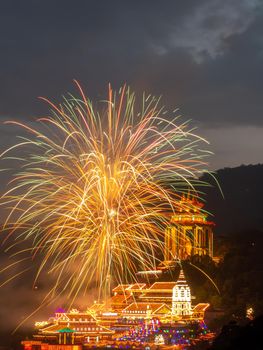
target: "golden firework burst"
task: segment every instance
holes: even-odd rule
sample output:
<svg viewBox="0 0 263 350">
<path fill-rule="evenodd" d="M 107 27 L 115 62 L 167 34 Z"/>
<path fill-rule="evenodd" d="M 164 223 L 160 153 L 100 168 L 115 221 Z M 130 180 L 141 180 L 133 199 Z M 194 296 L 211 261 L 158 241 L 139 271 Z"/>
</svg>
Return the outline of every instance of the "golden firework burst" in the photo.
<svg viewBox="0 0 263 350">
<path fill-rule="evenodd" d="M 53 290 L 63 287 L 68 291 L 71 298 L 76 297 L 81 289 L 86 288 L 94 281 L 102 290 L 112 274 L 116 280 L 123 280 L 134 277 L 138 266 L 148 269 L 154 269 L 158 260 L 155 252 L 162 250 L 163 228 L 181 193 L 194 185 L 193 181 L 199 177 L 206 165 L 203 159 L 207 152 L 200 150 L 200 144 L 206 141 L 194 133 L 187 123 L 179 123 L 177 118 L 165 112 L 163 108 L 159 108 L 159 100 L 150 96 L 143 98 L 140 108 L 135 101 L 135 95 L 127 87 L 122 87 L 118 93 L 109 88 L 108 99 L 95 108 L 76 81 L 80 94 L 80 98 L 69 96 L 59 107 L 48 101 L 52 109 L 52 115 L 39 119 L 36 127 L 12 121 L 8 123 L 19 125 L 30 135 L 1 154 L 2 159 L 22 148 L 24 154 L 18 160 L 22 166 L 1 198 L 1 204 L 10 208 L 4 227 L 12 233 L 23 230 L 19 240 L 33 238 L 32 254 L 40 253 L 41 261 L 37 276 L 46 269 L 57 278 Z"/>
</svg>

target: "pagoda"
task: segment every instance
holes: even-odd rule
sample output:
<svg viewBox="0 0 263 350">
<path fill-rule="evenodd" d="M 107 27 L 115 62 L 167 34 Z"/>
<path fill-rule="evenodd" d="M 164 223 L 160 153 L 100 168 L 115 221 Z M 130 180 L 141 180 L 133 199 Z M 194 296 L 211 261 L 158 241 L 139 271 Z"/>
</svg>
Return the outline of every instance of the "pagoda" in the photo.
<svg viewBox="0 0 263 350">
<path fill-rule="evenodd" d="M 202 208 L 204 204 L 200 202 L 194 197 L 183 195 L 175 208 L 175 212 L 171 219 L 170 223 L 165 231 L 165 240 L 164 263 L 168 264 L 175 260 L 185 260 L 191 256 L 196 255 L 207 255 L 213 258 L 213 227 L 215 224 L 211 221 L 207 220 L 208 215 Z"/>
<path fill-rule="evenodd" d="M 172 315 L 179 317 L 185 316 L 192 315 L 191 297 L 191 293 L 189 285 L 187 284 L 183 270 L 181 268 L 179 276 L 175 286 L 173 287 L 172 302 Z"/>
</svg>

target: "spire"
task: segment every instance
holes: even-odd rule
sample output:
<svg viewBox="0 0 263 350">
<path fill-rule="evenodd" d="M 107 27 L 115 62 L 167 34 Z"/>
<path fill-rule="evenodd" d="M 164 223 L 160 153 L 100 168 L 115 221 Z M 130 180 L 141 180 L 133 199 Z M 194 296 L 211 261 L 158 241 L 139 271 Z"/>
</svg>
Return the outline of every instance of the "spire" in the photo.
<svg viewBox="0 0 263 350">
<path fill-rule="evenodd" d="M 187 284 L 183 269 L 181 267 L 178 279 L 176 283 L 176 285 L 180 286 L 184 286 L 182 285 L 186 286 Z"/>
</svg>

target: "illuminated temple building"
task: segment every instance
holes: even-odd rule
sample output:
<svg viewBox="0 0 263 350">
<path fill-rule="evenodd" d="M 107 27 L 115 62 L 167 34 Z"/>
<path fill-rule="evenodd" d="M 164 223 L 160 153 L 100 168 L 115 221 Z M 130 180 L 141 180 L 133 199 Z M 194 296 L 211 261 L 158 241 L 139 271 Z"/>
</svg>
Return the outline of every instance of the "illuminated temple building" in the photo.
<svg viewBox="0 0 263 350">
<path fill-rule="evenodd" d="M 193 255 L 207 255 L 213 258 L 213 233 L 212 229 L 214 225 L 212 221 L 207 221 L 207 214 L 201 210 L 204 205 L 195 198 L 190 198 L 190 196 L 182 196 L 173 216 L 172 216 L 170 224 L 165 231 L 165 244 L 164 261 L 167 263 L 176 259 L 184 260 Z"/>
<path fill-rule="evenodd" d="M 181 267 L 177 280 L 162 282 L 157 280 L 151 284 L 145 283 L 121 284 L 112 289 L 112 295 L 106 304 L 96 302 L 84 312 L 74 309 L 68 312 L 61 309 L 57 310 L 55 316 L 44 322 L 36 322 L 37 333 L 32 340 L 23 341 L 24 350 L 64 350 L 69 349 L 76 350 L 96 345 L 103 346 L 112 342 L 122 342 L 130 339 L 138 342 L 157 340 L 164 341 L 165 336 L 170 332 L 170 340 L 175 338 L 175 344 L 181 344 L 178 339 L 182 334 L 181 341 L 188 341 L 183 332 L 189 331 L 189 325 L 195 323 L 202 324 L 205 312 L 209 305 L 208 303 L 200 303 L 192 306 L 192 298 L 190 288 Z M 168 262 L 177 258 L 184 258 L 188 255 L 198 254 L 202 255 L 206 254 L 212 257 L 213 251 L 213 244 L 212 223 L 206 220 L 206 215 L 201 212 L 201 204 L 195 200 L 183 197 L 180 206 L 186 209 L 174 214 L 171 223 L 165 233 L 165 251 L 164 262 Z M 183 242 L 184 248 L 179 247 L 179 242 Z M 163 267 L 159 272 L 163 274 Z M 185 331 L 182 327 L 186 327 Z"/>
<path fill-rule="evenodd" d="M 84 344 L 88 347 L 96 343 L 105 344 L 113 340 L 115 341 L 132 334 L 136 329 L 140 329 L 144 337 L 153 335 L 160 336 L 157 331 L 165 327 L 177 329 L 192 322 L 202 322 L 204 318 L 204 313 L 210 304 L 202 303 L 192 306 L 190 288 L 185 278 L 183 270 L 181 269 L 177 281 L 173 282 L 156 282 L 149 286 L 143 283 L 128 285 L 119 285 L 113 289 L 113 295 L 110 300 L 110 306 L 106 308 L 105 304 L 95 303 L 85 311 L 79 311 L 75 309 L 67 312 L 61 309 L 56 311 L 55 316 L 44 322 L 36 322 L 36 326 L 38 331 L 33 340 L 27 340 L 22 342 L 25 350 L 57 350 L 56 344 L 60 345 L 59 350 L 65 349 L 70 345 L 78 349 Z"/>
</svg>

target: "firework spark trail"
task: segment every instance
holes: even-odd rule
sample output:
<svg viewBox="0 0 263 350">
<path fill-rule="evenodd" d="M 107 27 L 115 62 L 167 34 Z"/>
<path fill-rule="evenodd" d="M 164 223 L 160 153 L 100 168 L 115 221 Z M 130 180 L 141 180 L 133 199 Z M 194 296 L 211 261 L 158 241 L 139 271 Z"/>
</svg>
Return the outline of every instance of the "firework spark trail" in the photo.
<svg viewBox="0 0 263 350">
<path fill-rule="evenodd" d="M 1 196 L 1 205 L 10 208 L 4 227 L 12 233 L 23 230 L 20 240 L 33 238 L 32 255 L 40 253 L 42 257 L 37 276 L 45 269 L 56 276 L 55 291 L 66 278 L 69 296 L 74 299 L 83 288 L 87 288 L 94 281 L 103 290 L 109 276 L 113 274 L 119 279 L 134 277 L 139 263 L 142 268 L 156 269 L 156 251 L 162 249 L 161 239 L 168 212 L 172 212 L 182 192 L 194 187 L 194 182 L 207 166 L 203 159 L 208 153 L 200 150 L 200 144 L 207 141 L 195 135 L 186 123 L 178 124 L 177 118 L 167 119 L 163 110 L 159 108 L 159 101 L 150 96 L 143 100 L 141 113 L 135 112 L 135 96 L 128 88 L 122 87 L 118 94 L 109 89 L 108 101 L 103 102 L 104 109 L 94 109 L 91 101 L 87 99 L 76 81 L 82 98 L 69 97 L 58 107 L 48 101 L 52 109 L 52 116 L 38 119 L 39 127 L 35 128 L 14 121 L 8 122 L 24 128 L 31 136 L 21 139 L 18 143 L 2 153 L 1 158 L 10 158 L 9 154 L 20 149 L 27 149 L 27 155 L 21 159 L 21 170 L 9 184 L 9 189 Z"/>
</svg>

